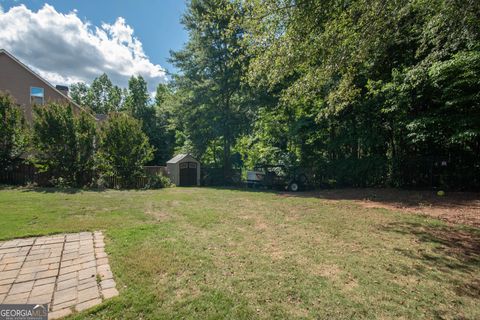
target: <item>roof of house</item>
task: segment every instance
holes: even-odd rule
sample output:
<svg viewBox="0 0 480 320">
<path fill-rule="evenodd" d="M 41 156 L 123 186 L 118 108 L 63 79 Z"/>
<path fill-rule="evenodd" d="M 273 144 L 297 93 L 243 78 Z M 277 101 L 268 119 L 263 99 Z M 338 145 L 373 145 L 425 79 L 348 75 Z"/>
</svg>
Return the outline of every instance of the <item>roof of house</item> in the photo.
<svg viewBox="0 0 480 320">
<path fill-rule="evenodd" d="M 81 110 L 86 112 L 91 115 L 97 120 L 99 120 L 84 108 L 73 101 L 70 97 L 66 95 L 51 84 L 45 79 L 31 69 L 26 65 L 19 60 L 14 56 L 4 49 L 0 49 L 0 54 L 5 54 L 14 61 L 26 70 L 37 78 L 48 86 L 66 99 L 72 104 Z"/>
<path fill-rule="evenodd" d="M 166 162 L 169 163 L 177 163 L 181 161 L 187 157 L 189 157 L 194 160 L 198 162 L 192 155 L 188 154 L 178 154 L 171 159 Z"/>
</svg>

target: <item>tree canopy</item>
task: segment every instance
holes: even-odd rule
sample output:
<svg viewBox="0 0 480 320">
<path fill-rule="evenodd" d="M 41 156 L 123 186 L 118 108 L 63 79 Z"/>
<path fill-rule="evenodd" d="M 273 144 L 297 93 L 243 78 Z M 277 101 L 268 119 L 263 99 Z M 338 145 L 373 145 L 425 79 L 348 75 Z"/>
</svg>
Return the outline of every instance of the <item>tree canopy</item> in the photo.
<svg viewBox="0 0 480 320">
<path fill-rule="evenodd" d="M 72 85 L 70 89 L 70 94 L 73 101 L 80 105 L 90 109 L 97 114 L 107 114 L 114 111 L 122 110 L 125 97 L 125 93 L 118 86 L 114 85 L 105 73 L 94 79 L 89 87 L 84 83 L 77 83 Z"/>
<path fill-rule="evenodd" d="M 180 71 L 173 79 L 178 102 L 176 113 L 181 128 L 176 141 L 189 145 L 204 162 L 230 167 L 234 153 L 241 154 L 244 163 L 249 166 L 259 162 L 272 162 L 311 168 L 318 181 L 335 180 L 342 185 L 363 186 L 371 185 L 469 187 L 479 186 L 480 122 L 479 92 L 480 3 L 474 0 L 394 1 L 374 1 L 248 0 L 240 1 L 218 0 L 191 0 L 183 22 L 189 33 L 189 41 L 181 51 L 172 53 L 172 60 Z"/>
<path fill-rule="evenodd" d="M 228 175 L 232 165 L 232 149 L 238 137 L 250 126 L 250 113 L 249 96 L 241 79 L 245 65 L 243 61 L 245 57 L 241 43 L 244 33 L 243 26 L 237 22 L 244 15 L 237 4 L 231 1 L 217 0 L 202 1 L 192 0 L 182 21 L 189 34 L 189 41 L 183 49 L 177 52 L 172 52 L 171 62 L 182 72 L 174 77 L 174 84 L 177 95 L 180 101 L 175 113 L 181 120 L 177 122 L 181 127 L 181 138 L 183 143 L 191 146 L 191 150 L 196 156 L 208 157 L 208 161 L 225 169 L 224 174 Z"/>
<path fill-rule="evenodd" d="M 262 163 L 280 164 L 308 169 L 315 183 L 349 186 L 368 186 L 435 187 L 464 189 L 480 187 L 480 26 L 480 2 L 473 0 L 355 0 L 349 1 L 275 0 L 190 0 L 182 21 L 190 37 L 182 49 L 171 53 L 170 59 L 177 71 L 167 84 L 159 84 L 153 97 L 143 76 L 135 75 L 130 78 L 127 89 L 118 87 L 104 74 L 95 79 L 90 86 L 79 82 L 71 88 L 72 100 L 96 113 L 110 114 L 112 118 L 102 130 L 104 145 L 112 148 L 119 138 L 145 147 L 136 155 L 149 164 L 162 165 L 177 152 L 193 153 L 205 166 L 219 169 L 227 182 L 233 176 L 232 169 L 249 168 Z M 75 124 L 68 123 L 57 111 L 52 124 L 66 127 L 64 142 L 73 143 Z M 116 160 L 110 159 L 110 170 L 117 170 Z M 127 125 L 131 127 L 133 137 L 127 137 Z"/>
<path fill-rule="evenodd" d="M 122 88 L 112 83 L 107 74 L 103 74 L 95 78 L 90 86 L 82 82 L 73 84 L 70 89 L 70 94 L 73 101 L 96 114 L 102 114 L 107 115 L 111 113 L 122 112 L 127 113 L 136 119 L 140 120 L 143 132 L 147 135 L 149 142 L 154 148 L 154 156 L 149 162 L 150 165 L 163 165 L 172 156 L 174 148 L 174 134 L 166 123 L 171 123 L 162 112 L 158 111 L 162 108 L 165 109 L 165 104 L 170 104 L 172 99 L 167 96 L 171 93 L 171 89 L 165 84 L 159 83 L 155 99 L 151 99 L 146 80 L 141 76 L 131 76 L 128 83 L 128 88 Z"/>
</svg>

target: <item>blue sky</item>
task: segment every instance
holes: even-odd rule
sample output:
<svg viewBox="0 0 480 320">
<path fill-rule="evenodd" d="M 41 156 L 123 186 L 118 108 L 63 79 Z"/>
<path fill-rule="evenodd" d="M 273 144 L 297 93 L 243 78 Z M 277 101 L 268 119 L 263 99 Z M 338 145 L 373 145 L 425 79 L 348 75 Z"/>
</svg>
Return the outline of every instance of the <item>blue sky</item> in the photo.
<svg viewBox="0 0 480 320">
<path fill-rule="evenodd" d="M 104 71 L 121 85 L 125 85 L 125 78 L 129 72 L 139 74 L 151 82 L 165 81 L 166 77 L 161 75 L 161 69 L 174 70 L 172 65 L 168 63 L 169 51 L 180 49 L 187 40 L 188 35 L 179 21 L 186 8 L 185 0 L 130 1 L 125 0 L 41 1 L 0 0 L 0 48 L 6 49 L 51 81 L 71 83 L 77 80 L 89 82 L 95 73 Z M 94 62 L 89 60 L 89 56 L 98 57 Z M 22 21 L 29 26 L 23 31 Z M 130 49 L 131 57 L 129 58 L 125 48 Z M 13 26 L 13 21 L 19 21 L 18 26 Z M 116 42 L 122 47 L 114 48 Z M 45 56 L 50 50 L 50 57 Z M 117 56 L 116 52 L 123 52 Z"/>
</svg>

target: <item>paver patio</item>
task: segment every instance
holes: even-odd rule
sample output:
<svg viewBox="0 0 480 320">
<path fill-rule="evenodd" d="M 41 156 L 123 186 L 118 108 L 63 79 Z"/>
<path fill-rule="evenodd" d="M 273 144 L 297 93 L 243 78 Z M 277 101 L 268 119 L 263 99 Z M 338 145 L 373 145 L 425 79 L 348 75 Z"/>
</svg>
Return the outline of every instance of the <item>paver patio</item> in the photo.
<svg viewBox="0 0 480 320">
<path fill-rule="evenodd" d="M 11 240 L 4 242 L 0 242 L 0 304 L 20 304 L 24 303 L 39 304 L 49 304 L 49 319 L 59 318 L 70 314 L 74 311 L 81 311 L 101 303 L 105 299 L 118 295 L 112 273 L 109 266 L 107 255 L 104 250 L 104 238 L 101 232 L 83 232 L 79 233 Z"/>
</svg>

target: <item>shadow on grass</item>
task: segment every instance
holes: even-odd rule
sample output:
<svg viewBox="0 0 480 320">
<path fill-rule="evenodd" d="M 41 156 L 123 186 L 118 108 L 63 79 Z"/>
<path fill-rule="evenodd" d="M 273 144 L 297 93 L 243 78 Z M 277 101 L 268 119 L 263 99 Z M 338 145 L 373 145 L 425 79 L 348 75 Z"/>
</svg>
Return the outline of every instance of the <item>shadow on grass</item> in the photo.
<svg viewBox="0 0 480 320">
<path fill-rule="evenodd" d="M 47 187 L 42 187 L 22 186 L 0 185 L 0 191 L 5 190 L 17 190 L 23 192 L 33 192 L 49 194 L 52 193 L 75 194 L 87 191 L 92 192 L 103 192 L 109 189 L 95 189 L 69 188 Z"/>
<path fill-rule="evenodd" d="M 429 190 L 407 190 L 388 188 L 340 188 L 338 189 L 325 189 L 309 191 L 289 192 L 278 190 L 257 190 L 257 192 L 264 192 L 276 194 L 278 197 L 316 199 L 331 201 L 353 201 L 367 208 L 382 208 L 392 210 L 399 210 L 410 213 L 420 213 L 455 224 L 463 224 L 480 228 L 480 193 L 476 192 L 449 192 L 444 196 L 438 196 L 435 191 Z M 235 188 L 235 190 L 252 192 L 252 189 L 242 188 Z M 220 189 L 229 189 L 227 188 L 217 188 Z"/>
<path fill-rule="evenodd" d="M 200 188 L 204 188 L 218 190 L 228 190 L 235 191 L 250 192 L 259 193 L 278 194 L 282 194 L 282 190 L 271 189 L 269 188 L 255 187 L 255 188 L 244 186 L 203 186 Z"/>
<path fill-rule="evenodd" d="M 259 192 L 274 193 L 280 196 L 290 197 L 311 198 L 315 198 L 329 200 L 345 200 L 368 201 L 373 201 L 401 207 L 436 206 L 445 208 L 456 207 L 478 207 L 480 211 L 480 192 L 448 192 L 446 196 L 440 197 L 436 195 L 436 191 L 428 190 L 409 190 L 389 188 L 349 188 L 327 189 L 310 190 L 295 192 L 271 189 L 258 189 L 243 187 L 232 187 L 210 186 L 206 188 L 225 190 L 232 190 L 252 192 Z"/>
<path fill-rule="evenodd" d="M 344 189 L 334 189 L 311 191 L 295 193 L 281 193 L 289 196 L 304 197 L 312 197 L 330 200 L 346 200 L 369 201 L 374 201 L 400 207 L 434 206 L 444 208 L 480 206 L 480 192 L 448 192 L 446 196 L 442 197 L 437 196 L 436 192 L 431 190 L 408 190 L 388 188 L 346 188 Z"/>
<path fill-rule="evenodd" d="M 480 279 L 476 276 L 480 271 L 480 230 L 473 228 L 461 228 L 443 225 L 428 225 L 417 223 L 395 222 L 381 228 L 384 231 L 415 236 L 417 242 L 429 245 L 432 249 L 431 250 L 419 249 L 409 249 L 397 248 L 396 251 L 410 258 L 415 260 L 419 263 L 415 268 L 415 273 L 422 274 L 433 270 L 440 272 L 441 276 L 440 281 L 450 281 L 454 287 L 456 294 L 480 298 Z"/>
</svg>

